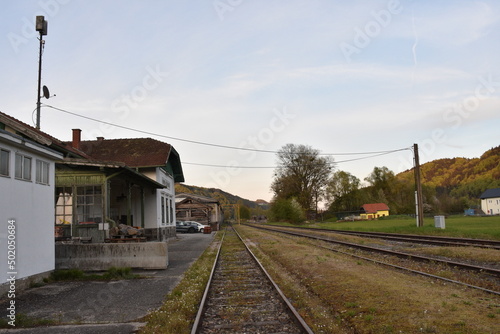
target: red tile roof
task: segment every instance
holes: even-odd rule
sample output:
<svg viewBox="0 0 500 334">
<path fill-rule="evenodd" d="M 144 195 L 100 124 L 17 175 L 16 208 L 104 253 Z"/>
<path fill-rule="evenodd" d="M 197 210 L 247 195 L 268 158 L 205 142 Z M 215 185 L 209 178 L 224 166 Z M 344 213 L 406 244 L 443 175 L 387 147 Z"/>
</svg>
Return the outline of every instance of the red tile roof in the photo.
<svg viewBox="0 0 500 334">
<path fill-rule="evenodd" d="M 362 207 L 362 208 L 365 212 L 366 213 L 376 213 L 379 211 L 389 211 L 389 207 L 384 203 L 373 203 L 371 204 L 364 204 Z"/>
<path fill-rule="evenodd" d="M 151 138 L 136 138 L 132 139 L 104 139 L 92 141 L 81 141 L 80 145 L 80 149 L 93 158 L 100 161 L 110 161 L 121 162 L 130 167 L 152 167 L 165 166 L 171 151 L 171 145 Z"/>
</svg>

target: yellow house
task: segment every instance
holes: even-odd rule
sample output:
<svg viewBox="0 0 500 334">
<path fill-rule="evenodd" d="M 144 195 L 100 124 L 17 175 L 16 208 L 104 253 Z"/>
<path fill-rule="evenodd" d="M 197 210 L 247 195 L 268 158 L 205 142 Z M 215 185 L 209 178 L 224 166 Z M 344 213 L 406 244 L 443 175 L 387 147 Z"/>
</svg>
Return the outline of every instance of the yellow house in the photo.
<svg viewBox="0 0 500 334">
<path fill-rule="evenodd" d="M 372 220 L 370 219 L 375 219 L 380 217 L 389 216 L 389 207 L 384 203 L 374 203 L 372 204 L 364 204 L 361 209 L 361 219 Z"/>
</svg>

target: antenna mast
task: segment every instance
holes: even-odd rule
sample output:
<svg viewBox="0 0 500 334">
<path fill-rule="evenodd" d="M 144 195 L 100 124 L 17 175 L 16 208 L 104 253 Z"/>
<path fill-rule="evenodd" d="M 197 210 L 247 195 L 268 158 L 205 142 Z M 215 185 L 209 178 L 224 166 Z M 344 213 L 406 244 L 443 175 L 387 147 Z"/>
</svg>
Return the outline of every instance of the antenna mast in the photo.
<svg viewBox="0 0 500 334">
<path fill-rule="evenodd" d="M 37 108 L 36 129 L 40 129 L 40 108 L 41 102 L 40 104 L 41 94 L 41 79 L 42 61 L 42 57 L 43 49 L 45 41 L 43 40 L 43 36 L 47 34 L 48 22 L 44 18 L 44 16 L 36 16 L 36 21 L 35 25 L 36 31 L 38 31 L 40 35 L 39 39 L 40 43 L 39 56 L 38 82 Z"/>
</svg>

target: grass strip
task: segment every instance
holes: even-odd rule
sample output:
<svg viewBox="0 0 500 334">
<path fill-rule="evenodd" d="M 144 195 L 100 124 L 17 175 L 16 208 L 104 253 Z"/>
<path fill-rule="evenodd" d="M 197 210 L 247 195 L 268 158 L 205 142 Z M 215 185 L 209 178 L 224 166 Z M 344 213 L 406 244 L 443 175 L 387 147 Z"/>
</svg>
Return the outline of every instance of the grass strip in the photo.
<svg viewBox="0 0 500 334">
<path fill-rule="evenodd" d="M 28 328 L 46 326 L 50 326 L 59 325 L 61 321 L 50 319 L 42 319 L 31 317 L 22 313 L 17 313 L 15 319 L 15 328 Z M 0 328 L 13 328 L 13 326 L 8 323 L 10 321 L 7 319 L 0 319 Z"/>
<path fill-rule="evenodd" d="M 313 246 L 310 241 L 278 235 L 267 231 L 256 230 L 242 225 L 238 230 L 259 250 L 255 252 L 264 262 L 268 263 L 268 270 L 311 327 L 317 333 L 435 333 L 500 333 L 500 326 L 498 319 L 500 312 L 500 301 L 498 297 L 455 285 L 416 276 L 323 250 Z"/>
<path fill-rule="evenodd" d="M 195 318 L 197 313 L 199 304 L 202 298 L 216 256 L 221 234 L 219 232 L 212 243 L 198 259 L 191 266 L 185 273 L 178 285 L 167 296 L 162 306 L 145 317 L 143 320 L 147 322 L 146 326 L 141 329 L 140 334 L 162 333 L 169 334 L 190 333 Z"/>
<path fill-rule="evenodd" d="M 352 231 L 378 232 L 442 236 L 455 237 L 500 240 L 500 216 L 488 216 L 484 217 L 454 215 L 445 217 L 445 229 L 434 228 L 434 218 L 424 218 L 424 227 L 417 227 L 415 219 L 407 216 L 390 216 L 368 221 L 337 221 L 334 219 L 322 222 L 315 222 L 299 225 L 303 227 L 333 229 Z M 273 225 L 296 226 L 288 223 L 269 223 Z"/>
<path fill-rule="evenodd" d="M 43 280 L 46 283 L 61 281 L 80 281 L 101 280 L 105 281 L 127 279 L 138 279 L 143 277 L 132 273 L 132 269 L 128 267 L 119 268 L 117 267 L 112 267 L 102 274 L 92 273 L 85 273 L 84 271 L 77 269 L 57 270 L 51 273 L 48 279 Z"/>
</svg>

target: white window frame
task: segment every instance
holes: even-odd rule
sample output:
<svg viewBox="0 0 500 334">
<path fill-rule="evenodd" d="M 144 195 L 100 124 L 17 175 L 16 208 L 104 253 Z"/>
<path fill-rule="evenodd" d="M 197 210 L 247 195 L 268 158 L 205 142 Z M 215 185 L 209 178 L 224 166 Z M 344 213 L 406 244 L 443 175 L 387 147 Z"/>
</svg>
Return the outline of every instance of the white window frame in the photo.
<svg viewBox="0 0 500 334">
<path fill-rule="evenodd" d="M 49 185 L 50 165 L 48 162 L 41 160 L 37 159 L 36 162 L 36 182 L 39 184 L 45 185 Z"/>
<path fill-rule="evenodd" d="M 167 217 L 166 212 L 167 214 L 166 201 L 166 197 L 164 193 L 161 193 L 160 199 L 161 211 L 161 224 L 162 226 L 166 226 L 167 224 Z"/>
<path fill-rule="evenodd" d="M 29 156 L 24 155 L 20 153 L 16 153 L 15 156 L 15 178 L 20 180 L 31 181 L 32 179 L 32 174 L 31 176 L 32 168 L 32 158 Z M 17 159 L 19 158 L 20 160 Z"/>
<path fill-rule="evenodd" d="M 0 148 L 0 176 L 9 177 L 10 177 L 10 151 L 2 148 L 1 150 Z M 1 168 L 2 164 L 3 166 L 5 163 L 6 169 L 6 173 L 3 172 Z"/>
<path fill-rule="evenodd" d="M 174 225 L 174 224 L 173 201 L 171 197 L 169 197 L 169 216 L 170 220 L 169 225 Z"/>
</svg>

